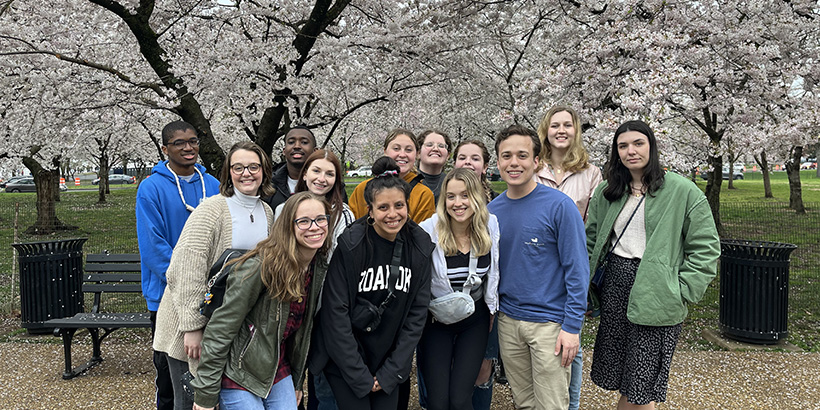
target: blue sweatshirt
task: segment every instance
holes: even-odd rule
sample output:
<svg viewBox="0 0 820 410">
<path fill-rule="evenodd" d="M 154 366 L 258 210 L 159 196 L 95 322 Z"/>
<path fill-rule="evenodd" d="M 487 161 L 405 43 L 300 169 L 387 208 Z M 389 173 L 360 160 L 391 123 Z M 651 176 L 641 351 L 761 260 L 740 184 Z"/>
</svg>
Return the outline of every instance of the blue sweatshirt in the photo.
<svg viewBox="0 0 820 410">
<path fill-rule="evenodd" d="M 500 230 L 499 253 L 499 310 L 515 320 L 541 323 L 553 322 L 562 324 L 562 330 L 576 334 L 580 332 L 586 307 L 586 298 L 589 275 L 589 266 L 583 221 L 573 200 L 558 190 L 537 183 L 536 188 L 525 197 L 518 199 L 509 199 L 506 191 L 489 204 L 489 211 L 497 216 Z"/>
<path fill-rule="evenodd" d="M 141 257 L 141 269 L 142 291 L 149 311 L 157 311 L 166 286 L 166 273 L 173 249 L 191 212 L 187 210 L 181 198 L 174 176 L 166 165 L 168 161 L 162 161 L 153 168 L 151 176 L 142 181 L 138 189 L 136 201 L 136 212 L 138 243 Z M 197 169 L 202 173 L 205 181 L 205 195 L 200 177 L 196 172 L 188 183 L 180 177 L 179 182 L 186 204 L 195 207 L 205 198 L 219 193 L 219 181 L 207 173 L 203 166 L 196 164 Z"/>
</svg>

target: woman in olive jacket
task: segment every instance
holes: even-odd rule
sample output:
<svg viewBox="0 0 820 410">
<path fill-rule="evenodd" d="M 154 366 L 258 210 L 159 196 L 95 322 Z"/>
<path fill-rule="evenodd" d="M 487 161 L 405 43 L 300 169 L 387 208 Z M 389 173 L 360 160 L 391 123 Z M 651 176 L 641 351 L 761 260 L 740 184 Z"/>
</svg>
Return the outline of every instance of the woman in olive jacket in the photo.
<svg viewBox="0 0 820 410">
<path fill-rule="evenodd" d="M 683 320 L 687 314 L 687 304 L 698 302 L 716 273 L 720 250 L 719 239 L 710 208 L 704 195 L 694 183 L 661 167 L 655 137 L 648 125 L 640 121 L 628 121 L 615 131 L 605 181 L 599 185 L 590 203 L 586 231 L 592 272 L 606 262 L 606 268 L 601 295 L 601 320 L 596 338 L 591 373 L 592 380 L 603 389 L 620 391 L 619 409 L 653 409 L 656 402 L 665 402 L 669 369 Z"/>
<path fill-rule="evenodd" d="M 202 345 L 202 355 L 196 378 L 191 384 L 195 390 L 194 410 L 213 409 L 218 403 L 221 410 L 258 409 L 295 409 L 300 399 L 313 321 L 326 271 L 326 259 L 324 253 L 329 243 L 330 208 L 326 200 L 307 191 L 293 195 L 286 203 L 281 216 L 274 223 L 271 235 L 252 250 L 232 264 L 233 270 L 228 276 L 223 305 L 216 309 L 205 330 Z"/>
</svg>

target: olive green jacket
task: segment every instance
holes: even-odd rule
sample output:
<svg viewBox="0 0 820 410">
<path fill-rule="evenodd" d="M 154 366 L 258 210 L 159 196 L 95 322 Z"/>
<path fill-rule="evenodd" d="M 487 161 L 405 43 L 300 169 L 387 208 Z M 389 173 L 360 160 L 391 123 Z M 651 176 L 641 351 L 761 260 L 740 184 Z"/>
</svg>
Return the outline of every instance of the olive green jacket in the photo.
<svg viewBox="0 0 820 410">
<path fill-rule="evenodd" d="M 652 195 L 647 195 L 645 201 L 646 248 L 638 269 L 628 302 L 627 317 L 631 323 L 650 326 L 667 326 L 681 323 L 688 313 L 686 303 L 697 303 L 716 274 L 720 248 L 719 238 L 708 202 L 700 189 L 688 179 L 667 171 L 662 187 Z M 604 181 L 598 187 L 590 203 L 586 230 L 591 272 L 595 272 L 610 247 L 610 238 L 616 218 L 626 202 L 627 195 L 611 203 L 602 194 L 608 183 Z"/>
<path fill-rule="evenodd" d="M 260 276 L 261 262 L 256 256 L 248 260 L 229 274 L 223 305 L 216 310 L 205 328 L 200 362 L 196 377 L 192 384 L 195 389 L 195 403 L 203 407 L 215 407 L 218 401 L 223 373 L 232 380 L 255 395 L 261 397 L 266 397 L 274 381 L 280 354 L 287 354 L 295 389 L 300 390 L 303 383 L 312 327 L 317 310 L 318 299 L 327 271 L 326 257 L 318 255 L 314 260 L 315 264 L 303 322 L 293 337 L 293 341 L 286 352 L 280 352 L 280 345 L 290 311 L 290 303 L 272 299 L 268 294 Z"/>
</svg>

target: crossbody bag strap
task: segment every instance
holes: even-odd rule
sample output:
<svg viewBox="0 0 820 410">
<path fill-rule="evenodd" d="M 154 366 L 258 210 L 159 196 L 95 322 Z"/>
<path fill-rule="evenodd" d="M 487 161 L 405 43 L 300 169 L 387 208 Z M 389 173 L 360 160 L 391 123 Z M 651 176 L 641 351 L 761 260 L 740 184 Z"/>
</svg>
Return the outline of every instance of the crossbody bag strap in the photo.
<svg viewBox="0 0 820 410">
<path fill-rule="evenodd" d="M 384 301 L 378 306 L 380 316 L 395 297 L 394 290 L 396 286 L 400 272 L 399 268 L 403 254 L 403 249 L 404 239 L 400 232 L 396 237 L 390 266 L 390 271 L 388 279 L 388 294 Z"/>
<path fill-rule="evenodd" d="M 470 295 L 472 288 L 477 285 L 480 286 L 482 280 L 476 275 L 477 263 L 477 258 L 474 254 L 475 252 L 471 251 L 469 260 L 468 271 L 468 276 L 462 289 L 462 292 Z"/>
<path fill-rule="evenodd" d="M 637 205 L 630 216 L 620 235 L 618 237 L 615 242 L 607 253 L 605 257 L 606 259 L 612 253 L 627 229 L 633 218 L 639 208 L 645 197 L 645 195 L 640 198 L 640 199 Z"/>
</svg>

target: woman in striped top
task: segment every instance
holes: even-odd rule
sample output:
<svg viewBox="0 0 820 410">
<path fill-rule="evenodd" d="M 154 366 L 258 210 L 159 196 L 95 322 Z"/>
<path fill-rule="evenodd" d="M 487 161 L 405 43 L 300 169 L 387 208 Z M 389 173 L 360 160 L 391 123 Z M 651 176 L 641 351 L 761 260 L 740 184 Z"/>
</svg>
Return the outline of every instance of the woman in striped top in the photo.
<svg viewBox="0 0 820 410">
<path fill-rule="evenodd" d="M 427 408 L 431 410 L 442 409 L 472 409 L 472 397 L 474 384 L 482 363 L 493 316 L 498 306 L 498 225 L 496 217 L 488 212 L 484 188 L 475 173 L 468 169 L 454 169 L 445 177 L 435 215 L 420 225 L 429 234 L 436 247 L 433 253 L 433 271 L 431 283 L 432 299 L 462 290 L 469 275 L 469 266 L 471 255 L 477 258 L 476 274 L 481 280 L 469 290 L 475 302 L 475 313 L 459 322 L 447 325 L 436 321 L 433 315 L 429 315 L 419 346 L 419 368 L 427 387 Z"/>
</svg>

